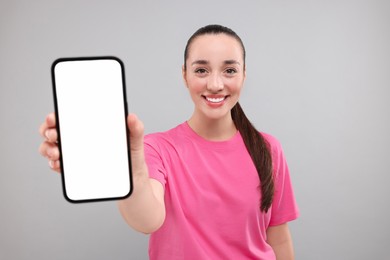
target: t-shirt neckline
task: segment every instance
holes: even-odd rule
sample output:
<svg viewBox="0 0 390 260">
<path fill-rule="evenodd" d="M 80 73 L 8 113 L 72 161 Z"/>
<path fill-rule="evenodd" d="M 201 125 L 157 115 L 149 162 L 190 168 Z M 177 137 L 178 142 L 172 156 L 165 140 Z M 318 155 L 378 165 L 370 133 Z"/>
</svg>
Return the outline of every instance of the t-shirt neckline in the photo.
<svg viewBox="0 0 390 260">
<path fill-rule="evenodd" d="M 221 150 L 219 149 L 225 150 L 234 149 L 240 144 L 241 138 L 240 132 L 237 129 L 237 132 L 230 138 L 226 140 L 218 141 L 208 140 L 204 138 L 198 134 L 192 129 L 188 123 L 188 121 L 185 121 L 182 125 L 182 127 L 187 136 L 188 136 L 195 142 L 209 149 L 216 149 Z"/>
</svg>

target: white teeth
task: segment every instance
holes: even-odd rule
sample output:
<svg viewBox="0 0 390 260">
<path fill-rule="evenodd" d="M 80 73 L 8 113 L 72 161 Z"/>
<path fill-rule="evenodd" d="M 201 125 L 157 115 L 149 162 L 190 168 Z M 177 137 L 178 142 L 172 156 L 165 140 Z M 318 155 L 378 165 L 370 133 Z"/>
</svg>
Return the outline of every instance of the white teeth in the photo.
<svg viewBox="0 0 390 260">
<path fill-rule="evenodd" d="M 212 98 L 206 97 L 206 98 L 209 102 L 216 103 L 222 102 L 225 98 L 224 97 L 220 98 Z"/>
</svg>

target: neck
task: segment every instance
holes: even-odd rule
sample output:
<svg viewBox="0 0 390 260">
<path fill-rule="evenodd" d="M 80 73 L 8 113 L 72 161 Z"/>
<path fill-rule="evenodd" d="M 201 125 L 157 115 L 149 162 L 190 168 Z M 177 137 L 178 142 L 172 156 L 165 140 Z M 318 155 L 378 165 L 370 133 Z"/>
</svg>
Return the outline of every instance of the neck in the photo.
<svg viewBox="0 0 390 260">
<path fill-rule="evenodd" d="M 214 141 L 221 141 L 228 140 L 236 134 L 237 130 L 233 121 L 230 114 L 224 118 L 218 119 L 201 118 L 194 114 L 188 121 L 189 126 L 200 136 L 207 140 Z"/>
</svg>

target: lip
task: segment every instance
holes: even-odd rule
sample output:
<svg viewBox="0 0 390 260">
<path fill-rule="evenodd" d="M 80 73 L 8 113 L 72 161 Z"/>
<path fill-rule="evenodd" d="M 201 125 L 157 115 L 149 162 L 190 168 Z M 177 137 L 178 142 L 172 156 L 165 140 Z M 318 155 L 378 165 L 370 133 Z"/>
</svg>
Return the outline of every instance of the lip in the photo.
<svg viewBox="0 0 390 260">
<path fill-rule="evenodd" d="M 205 100 L 207 105 L 208 105 L 212 107 L 219 107 L 223 105 L 228 97 L 230 97 L 227 95 L 202 95 L 202 96 Z"/>
</svg>

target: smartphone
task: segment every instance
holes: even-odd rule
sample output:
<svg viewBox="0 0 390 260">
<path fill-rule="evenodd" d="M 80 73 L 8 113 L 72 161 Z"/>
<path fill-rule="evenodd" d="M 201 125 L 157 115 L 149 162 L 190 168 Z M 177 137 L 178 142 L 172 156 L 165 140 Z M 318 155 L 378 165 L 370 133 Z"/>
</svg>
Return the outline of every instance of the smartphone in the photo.
<svg viewBox="0 0 390 260">
<path fill-rule="evenodd" d="M 64 197 L 71 202 L 87 202 L 103 200 L 122 199 L 130 196 L 133 188 L 131 170 L 130 141 L 126 122 L 127 112 L 127 105 L 125 81 L 124 64 L 118 57 L 93 57 L 61 58 L 54 61 L 51 68 L 55 111 L 57 123 L 58 140 Z"/>
</svg>

